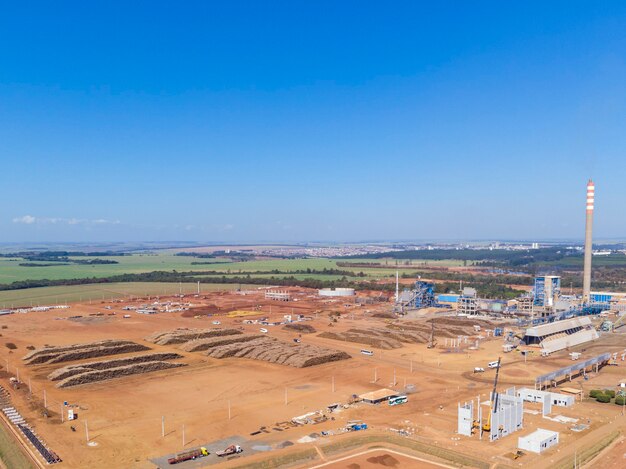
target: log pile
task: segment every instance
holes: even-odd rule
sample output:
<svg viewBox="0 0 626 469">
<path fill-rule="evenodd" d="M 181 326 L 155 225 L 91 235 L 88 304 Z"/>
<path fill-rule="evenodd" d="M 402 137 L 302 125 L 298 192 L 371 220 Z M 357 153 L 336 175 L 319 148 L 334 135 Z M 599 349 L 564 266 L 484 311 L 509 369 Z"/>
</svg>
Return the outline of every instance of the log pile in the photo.
<svg viewBox="0 0 626 469">
<path fill-rule="evenodd" d="M 163 361 L 149 361 L 151 362 L 138 363 L 101 370 L 88 371 L 80 374 L 68 377 L 60 381 L 57 385 L 58 388 L 63 388 L 103 381 L 135 374 L 140 374 L 185 366 L 183 363 L 174 363 Z"/>
<path fill-rule="evenodd" d="M 195 329 L 182 328 L 164 332 L 160 332 L 152 335 L 145 339 L 158 345 L 171 345 L 182 344 L 191 341 L 206 338 L 242 334 L 242 332 L 236 329 Z"/>
<path fill-rule="evenodd" d="M 83 373 L 98 370 L 105 370 L 134 364 L 158 361 L 174 360 L 183 357 L 176 353 L 153 353 L 149 354 L 139 355 L 127 358 L 84 363 L 76 365 L 70 365 L 57 369 L 48 375 L 48 379 L 52 381 L 62 380 Z"/>
<path fill-rule="evenodd" d="M 295 343 L 294 344 L 283 342 L 271 337 L 254 335 L 244 335 L 245 340 L 223 344 L 210 346 L 205 353 L 210 357 L 222 359 L 231 357 L 236 358 L 245 358 L 266 361 L 272 363 L 302 368 L 350 358 L 347 353 L 307 344 Z"/>
<path fill-rule="evenodd" d="M 145 351 L 150 349 L 145 346 L 131 341 L 123 340 L 106 340 L 104 341 L 82 344 L 77 344 L 69 346 L 49 346 L 33 350 L 23 357 L 24 362 L 28 365 L 48 364 L 106 356 L 125 353 Z"/>
</svg>

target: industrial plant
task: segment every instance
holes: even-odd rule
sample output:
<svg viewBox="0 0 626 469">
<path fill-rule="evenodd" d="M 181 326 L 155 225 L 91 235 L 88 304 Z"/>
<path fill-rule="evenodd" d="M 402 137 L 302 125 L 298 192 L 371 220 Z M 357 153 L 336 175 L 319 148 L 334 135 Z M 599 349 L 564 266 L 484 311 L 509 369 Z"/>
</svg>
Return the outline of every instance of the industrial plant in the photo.
<svg viewBox="0 0 626 469">
<path fill-rule="evenodd" d="M 5 371 L 0 396 L 3 405 L 0 417 L 35 467 L 58 463 L 69 468 L 96 467 L 162 467 L 198 468 L 213 465 L 259 467 L 321 467 L 338 458 L 350 465 L 354 451 L 369 451 L 369 445 L 397 448 L 399 457 L 417 457 L 436 467 L 513 467 L 569 467 L 594 460 L 597 447 L 611 449 L 620 436 L 610 430 L 626 401 L 626 383 L 620 370 L 626 365 L 626 294 L 592 288 L 594 184 L 590 181 L 587 187 L 583 288 L 575 291 L 564 285 L 562 273 L 546 267 L 531 275 L 509 275 L 511 282 L 524 277 L 527 287 L 505 298 L 485 294 L 466 272 L 477 272 L 489 279 L 504 275 L 488 266 L 454 266 L 462 274 L 455 283 L 442 281 L 449 272 L 437 266 L 417 275 L 409 259 L 390 264 L 349 257 L 325 261 L 326 271 L 296 270 L 296 275 L 330 275 L 336 280 L 300 286 L 293 275 L 284 283 L 273 268 L 261 274 L 272 277 L 256 286 L 244 269 L 252 255 L 236 267 L 250 284 L 208 292 L 195 280 L 186 294 L 178 283 L 175 295 L 142 296 L 2 308 Z M 395 249 L 372 250 L 374 255 L 386 255 Z M 529 245 L 515 251 L 526 252 L 541 248 Z M 365 280 L 348 284 L 349 276 Z"/>
</svg>

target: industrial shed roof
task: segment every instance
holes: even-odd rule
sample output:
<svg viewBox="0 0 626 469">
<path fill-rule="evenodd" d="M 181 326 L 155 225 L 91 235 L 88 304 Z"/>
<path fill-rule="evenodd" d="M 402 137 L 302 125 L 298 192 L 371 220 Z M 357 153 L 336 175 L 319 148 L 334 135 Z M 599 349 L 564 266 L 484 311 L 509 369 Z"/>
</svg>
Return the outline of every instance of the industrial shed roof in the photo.
<svg viewBox="0 0 626 469">
<path fill-rule="evenodd" d="M 555 322 L 543 325 L 531 327 L 527 329 L 525 335 L 528 336 L 541 337 L 552 334 L 579 327 L 586 327 L 591 325 L 591 320 L 587 317 L 579 317 Z"/>
<path fill-rule="evenodd" d="M 544 351 L 551 353 L 570 347 L 594 340 L 598 339 L 599 335 L 595 329 L 583 330 L 563 337 L 542 341 L 541 346 Z"/>
<path fill-rule="evenodd" d="M 365 393 L 359 396 L 362 400 L 369 401 L 380 401 L 388 399 L 395 396 L 400 394 L 396 391 L 390 389 L 384 388 L 371 392 Z"/>
</svg>

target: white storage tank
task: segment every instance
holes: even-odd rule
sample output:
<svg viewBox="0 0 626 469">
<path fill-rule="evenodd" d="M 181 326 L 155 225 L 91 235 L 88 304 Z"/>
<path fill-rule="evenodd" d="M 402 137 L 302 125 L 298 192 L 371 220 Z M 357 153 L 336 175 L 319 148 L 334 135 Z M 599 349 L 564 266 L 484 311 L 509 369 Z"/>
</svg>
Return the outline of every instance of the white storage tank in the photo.
<svg viewBox="0 0 626 469">
<path fill-rule="evenodd" d="M 355 290 L 352 288 L 326 288 L 318 290 L 319 296 L 328 297 L 347 297 L 355 295 Z"/>
</svg>

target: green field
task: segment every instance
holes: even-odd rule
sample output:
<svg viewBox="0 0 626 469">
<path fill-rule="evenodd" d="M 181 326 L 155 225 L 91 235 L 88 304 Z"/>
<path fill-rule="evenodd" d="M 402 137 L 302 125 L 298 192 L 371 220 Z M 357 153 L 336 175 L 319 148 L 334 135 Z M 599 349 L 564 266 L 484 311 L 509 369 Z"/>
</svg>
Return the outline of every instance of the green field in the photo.
<svg viewBox="0 0 626 469">
<path fill-rule="evenodd" d="M 251 273 L 249 278 L 261 278 L 270 280 L 272 277 L 277 279 L 288 278 L 292 277 L 299 280 L 304 280 L 309 279 L 329 281 L 343 279 L 342 275 L 309 274 L 292 274 L 288 273 L 276 274 L 265 274 Z M 247 277 L 247 274 L 242 275 L 232 274 L 224 274 L 223 276 L 227 278 L 237 278 L 244 282 Z M 204 278 L 214 278 L 216 275 L 198 275 L 193 277 L 200 279 Z M 348 277 L 351 279 L 357 279 L 353 277 Z"/>
<path fill-rule="evenodd" d="M 17 290 L 0 291 L 0 307 L 7 308 L 22 306 L 31 306 L 61 304 L 82 301 L 99 301 L 134 296 L 145 296 L 170 295 L 180 293 L 196 293 L 197 285 L 193 283 L 128 282 L 130 283 L 113 283 L 33 288 Z M 240 284 L 200 284 L 201 292 L 216 291 L 231 291 L 239 288 Z M 258 285 L 241 285 L 242 288 L 258 288 Z"/>
<path fill-rule="evenodd" d="M 176 271 L 180 272 L 199 271 L 217 271 L 225 274 L 243 272 L 247 273 L 277 270 L 281 272 L 290 272 L 309 269 L 315 270 L 332 269 L 350 270 L 357 273 L 362 271 L 372 278 L 391 277 L 395 272 L 395 260 L 379 260 L 385 267 L 378 268 L 352 267 L 337 267 L 337 260 L 320 258 L 300 259 L 274 259 L 233 262 L 226 259 L 204 259 L 182 256 L 176 256 L 170 253 L 161 253 L 157 254 L 137 254 L 122 256 L 98 257 L 102 259 L 115 260 L 119 264 L 69 265 L 56 265 L 37 267 L 27 267 L 18 265 L 27 261 L 20 259 L 0 258 L 0 283 L 8 284 L 16 281 L 49 279 L 50 280 L 101 277 L 108 277 L 128 273 L 143 273 L 157 271 Z M 430 266 L 446 266 L 461 265 L 461 261 L 426 261 L 412 260 L 410 261 L 400 261 L 403 266 L 409 265 L 418 268 L 426 268 Z M 335 279 L 337 276 L 326 276 L 318 277 L 309 275 L 303 278 Z M 369 262 L 366 260 L 352 259 L 344 262 Z M 198 265 L 192 265 L 193 262 L 203 262 Z M 71 259 L 90 259 L 83 257 Z M 282 276 L 285 274 L 273 274 Z M 44 262 L 34 262 L 40 264 Z"/>
<path fill-rule="evenodd" d="M 10 469 L 14 468 L 27 469 L 32 469 L 35 467 L 27 457 L 20 449 L 19 444 L 4 426 L 4 424 L 0 424 L 0 458 L 6 467 Z"/>
<path fill-rule="evenodd" d="M 446 259 L 441 260 L 421 259 L 390 259 L 382 258 L 380 259 L 341 259 L 340 262 L 355 263 L 379 263 L 386 268 L 395 269 L 396 265 L 398 266 L 427 267 L 457 267 L 465 265 L 462 260 Z M 473 265 L 474 261 L 467 261 L 467 265 Z"/>
<path fill-rule="evenodd" d="M 609 256 L 593 256 L 592 263 L 594 267 L 626 267 L 626 255 L 611 255 Z M 583 266 L 583 256 L 574 257 L 570 256 L 557 261 L 539 262 L 536 264 L 543 266 L 556 266 L 574 268 L 578 268 L 582 270 Z"/>
<path fill-rule="evenodd" d="M 276 269 L 283 271 L 295 271 L 309 268 L 313 269 L 336 268 L 336 261 L 325 259 L 267 260 L 240 262 L 230 262 L 225 259 L 204 259 L 166 254 L 149 255 L 143 254 L 136 254 L 127 256 L 98 257 L 102 259 L 118 260 L 119 264 L 65 265 L 38 267 L 24 267 L 18 265 L 28 261 L 0 258 L 0 283 L 11 283 L 17 281 L 25 280 L 89 278 L 94 277 L 106 277 L 128 273 L 141 273 L 157 271 L 218 271 L 222 272 L 255 271 L 268 271 Z M 192 262 L 212 262 L 209 264 L 192 265 Z M 90 259 L 83 257 L 75 259 Z"/>
<path fill-rule="evenodd" d="M 235 262 L 225 259 L 206 259 L 175 255 L 169 251 L 156 254 L 136 254 L 124 256 L 103 256 L 98 258 L 114 260 L 119 264 L 105 264 L 83 265 L 76 264 L 35 267 L 18 266 L 27 261 L 20 259 L 0 258 L 0 283 L 7 284 L 18 281 L 75 279 L 96 277 L 100 278 L 129 273 L 136 274 L 156 271 L 187 272 L 215 271 L 220 274 L 199 274 L 198 279 L 219 275 L 229 278 L 240 278 L 243 283 L 246 277 L 267 279 L 271 284 L 271 277 L 280 278 L 292 276 L 299 280 L 312 279 L 326 281 L 340 280 L 344 275 L 318 273 L 324 269 L 337 269 L 356 273 L 363 272 L 367 277 L 348 277 L 356 281 L 394 277 L 396 260 L 369 260 L 353 259 L 339 261 L 352 263 L 365 262 L 380 262 L 384 268 L 337 266 L 337 260 L 321 258 L 299 259 L 270 259 Z M 129 283 L 105 283 L 71 286 L 57 286 L 15 290 L 0 291 L 0 307 L 39 305 L 81 301 L 109 299 L 131 295 L 157 295 L 178 293 L 179 283 L 133 282 Z M 428 261 L 413 260 L 397 262 L 406 268 L 407 264 L 417 269 L 430 266 L 461 265 L 461 261 Z M 213 285 L 203 284 L 202 289 L 233 290 L 240 284 L 223 284 Z M 197 287 L 192 283 L 182 283 L 183 292 L 194 292 Z M 302 272 L 308 269 L 315 271 L 310 273 Z M 199 265 L 192 265 L 193 262 L 203 262 Z M 275 270 L 281 273 L 270 273 Z M 74 259 L 89 259 L 82 257 Z"/>
</svg>

